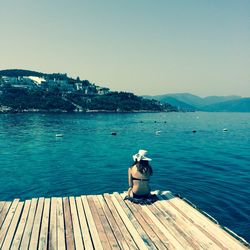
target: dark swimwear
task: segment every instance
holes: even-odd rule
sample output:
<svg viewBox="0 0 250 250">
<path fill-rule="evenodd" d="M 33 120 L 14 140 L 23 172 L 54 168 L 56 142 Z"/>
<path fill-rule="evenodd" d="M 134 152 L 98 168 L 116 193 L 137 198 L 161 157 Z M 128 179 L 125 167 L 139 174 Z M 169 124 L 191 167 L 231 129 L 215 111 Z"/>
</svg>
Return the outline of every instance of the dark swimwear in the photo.
<svg viewBox="0 0 250 250">
<path fill-rule="evenodd" d="M 133 198 L 138 199 L 147 199 L 150 193 L 144 195 L 140 195 L 133 193 Z"/>
<path fill-rule="evenodd" d="M 155 195 L 156 194 L 152 195 L 150 193 L 146 195 L 137 195 L 133 193 L 133 197 L 127 196 L 123 199 L 126 200 L 128 200 L 136 204 L 144 205 L 148 205 L 152 204 L 158 200 L 157 196 Z"/>
<path fill-rule="evenodd" d="M 145 181 L 149 181 L 149 179 L 136 178 L 131 175 L 132 180 Z"/>
</svg>

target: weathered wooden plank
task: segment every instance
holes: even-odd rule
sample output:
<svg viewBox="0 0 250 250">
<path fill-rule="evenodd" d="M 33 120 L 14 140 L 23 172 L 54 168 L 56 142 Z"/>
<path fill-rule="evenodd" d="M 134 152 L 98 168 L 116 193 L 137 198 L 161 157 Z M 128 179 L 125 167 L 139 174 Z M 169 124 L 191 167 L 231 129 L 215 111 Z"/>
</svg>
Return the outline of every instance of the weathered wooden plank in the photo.
<svg viewBox="0 0 250 250">
<path fill-rule="evenodd" d="M 8 232 L 6 236 L 3 244 L 1 249 L 3 250 L 7 250 L 10 249 L 11 244 L 14 237 L 15 231 L 17 227 L 19 219 L 20 218 L 24 203 L 23 202 L 19 202 L 17 208 L 16 208 L 14 216 L 9 227 Z"/>
<path fill-rule="evenodd" d="M 84 247 L 81 233 L 79 221 L 77 212 L 76 208 L 75 199 L 74 197 L 71 197 L 69 198 L 70 202 L 70 206 L 72 218 L 73 229 L 75 244 L 76 250 L 80 249 L 84 249 Z"/>
<path fill-rule="evenodd" d="M 95 203 L 96 210 L 98 214 L 104 230 L 110 245 L 112 249 L 120 249 L 119 245 L 112 230 L 102 208 L 102 207 L 99 201 L 97 196 L 96 195 L 92 197 L 93 199 L 94 205 Z"/>
<path fill-rule="evenodd" d="M 56 250 L 57 248 L 57 218 L 56 214 L 57 206 L 57 198 L 53 197 L 54 198 L 51 198 L 50 218 L 49 223 L 49 250 Z"/>
<path fill-rule="evenodd" d="M 11 205 L 11 202 L 5 202 L 5 203 L 2 209 L 0 216 L 0 231 L 1 229 L 3 224 L 6 216 L 8 212 Z"/>
<path fill-rule="evenodd" d="M 23 209 L 20 221 L 19 221 L 17 229 L 11 246 L 11 250 L 15 250 L 20 248 L 19 247 L 21 243 L 21 241 L 25 227 L 27 220 L 30 207 L 31 203 L 31 200 L 26 200 L 24 204 L 24 208 Z"/>
<path fill-rule="evenodd" d="M 28 217 L 27 220 L 23 235 L 20 247 L 23 250 L 24 250 L 28 249 L 31 235 L 31 233 L 33 225 L 35 214 L 37 204 L 37 200 L 38 199 L 34 198 L 31 200 L 31 204 Z"/>
<path fill-rule="evenodd" d="M 168 213 L 161 209 L 160 202 L 161 201 L 156 201 L 158 202 L 154 203 L 154 208 L 153 208 L 156 214 L 160 219 L 165 218 L 167 218 L 167 222 L 166 220 L 165 226 L 167 226 L 169 230 L 178 240 L 182 245 L 183 246 L 187 246 L 187 248 L 192 249 L 196 249 L 196 250 L 200 249 L 201 246 L 185 231 L 187 230 L 182 230 L 182 228 L 175 222 L 176 218 L 176 216 L 171 214 L 172 213 Z"/>
<path fill-rule="evenodd" d="M 129 247 L 118 226 L 105 201 L 102 195 L 97 195 L 97 199 L 98 198 L 103 210 L 108 221 L 113 231 L 118 243 L 122 250 L 123 249 L 129 250 Z"/>
<path fill-rule="evenodd" d="M 137 221 L 138 221 L 142 228 L 147 234 L 158 249 L 167 249 L 167 248 L 162 242 L 153 229 L 154 228 L 154 224 L 152 227 L 152 224 L 150 225 L 149 221 L 145 220 L 143 215 L 139 210 L 138 212 L 138 207 L 142 206 L 141 205 L 137 205 L 127 200 L 125 200 L 126 205 L 127 205 L 135 217 Z M 118 195 L 122 196 L 121 197 L 121 199 L 124 199 L 127 194 L 125 193 L 123 193 Z M 150 220 L 151 219 L 147 217 L 147 219 L 148 219 Z"/>
<path fill-rule="evenodd" d="M 0 215 L 1 217 L 1 212 L 6 202 L 5 201 L 1 201 L 3 202 L 0 202 Z"/>
<path fill-rule="evenodd" d="M 150 238 L 158 249 L 163 249 L 167 250 L 167 248 L 160 239 L 157 234 L 153 231 L 154 226 L 144 219 L 146 216 L 144 217 L 143 215 L 138 208 L 139 207 L 141 207 L 138 205 L 136 206 L 132 203 L 128 201 L 124 202 L 130 207 L 130 209 L 134 215 L 137 220 L 140 224 L 144 231 L 148 234 Z"/>
<path fill-rule="evenodd" d="M 10 225 L 15 212 L 18 205 L 19 199 L 15 199 L 12 203 L 10 208 L 9 209 L 5 219 L 0 230 L 0 250 L 3 243 L 8 230 Z"/>
<path fill-rule="evenodd" d="M 143 229 L 138 220 L 139 216 L 136 218 L 128 206 L 122 198 L 116 191 L 114 194 L 115 197 L 118 201 L 125 212 L 126 214 L 133 223 L 133 224 L 137 231 L 139 233 L 145 244 L 147 244 L 150 249 L 157 249 L 157 248 L 154 243 L 149 236 L 147 232 Z"/>
<path fill-rule="evenodd" d="M 148 237 L 143 230 L 140 230 L 140 228 L 138 233 L 138 223 L 134 217 L 128 209 L 125 203 L 116 198 L 114 194 L 110 196 L 111 197 L 114 205 L 124 223 L 128 229 L 130 231 L 131 235 L 136 243 L 138 245 L 139 249 L 147 249 L 153 246 L 150 239 Z"/>
<path fill-rule="evenodd" d="M 62 198 L 57 198 L 57 249 L 64 250 L 66 249 L 65 238 L 65 231 L 64 222 L 63 207 Z"/>
<path fill-rule="evenodd" d="M 230 249 L 246 249 L 243 245 L 238 242 L 238 241 L 228 234 L 217 225 L 210 220 L 198 211 L 189 205 L 189 204 L 177 197 L 175 197 L 170 193 L 164 193 L 165 196 L 169 199 L 168 201 L 176 210 L 181 212 L 184 217 L 188 219 L 197 226 L 199 230 L 200 230 L 204 233 L 207 233 L 207 236 L 212 236 L 214 240 L 215 239 L 219 241 L 225 246 Z"/>
<path fill-rule="evenodd" d="M 10 249 L 14 250 L 19 249 L 71 249 L 113 249 L 179 249 L 248 249 L 244 245 L 227 233 L 197 210 L 184 201 L 177 197 L 173 197 L 171 193 L 164 193 L 158 196 L 159 200 L 151 205 L 139 205 L 123 200 L 124 194 L 115 193 L 111 195 L 107 194 L 101 195 L 64 198 L 52 198 L 50 207 L 50 199 L 44 199 L 44 198 L 28 200 L 24 203 L 17 200 L 13 202 L 0 202 L 0 249 L 6 250 Z"/>
<path fill-rule="evenodd" d="M 145 221 L 151 228 L 160 240 L 164 246 L 165 248 L 170 249 L 174 249 L 173 245 L 170 244 L 169 240 L 162 231 L 158 228 L 154 222 L 142 208 L 144 206 L 130 202 L 135 209 L 136 209 L 136 213 L 138 213 L 143 217 Z M 124 199 L 127 194 L 127 192 L 125 192 L 120 194 L 123 199 Z"/>
<path fill-rule="evenodd" d="M 168 249 L 167 243 L 166 245 L 164 245 L 164 241 L 168 242 L 168 241 L 162 232 L 156 227 L 155 226 L 151 219 L 150 219 L 145 212 L 144 214 L 142 210 L 141 209 L 141 205 L 135 204 L 127 200 L 125 202 L 130 209 L 133 213 L 136 218 L 144 230 L 147 233 L 158 249 Z M 124 193 L 120 194 L 121 198 L 124 199 L 127 194 L 128 193 Z M 158 235 L 163 236 L 162 240 Z"/>
<path fill-rule="evenodd" d="M 71 215 L 70 210 L 69 200 L 68 197 L 64 197 L 63 200 L 64 215 L 65 225 L 65 234 L 67 250 L 74 250 L 75 248 L 73 233 L 73 228 Z"/>
<path fill-rule="evenodd" d="M 191 249 L 193 248 L 186 238 L 186 236 L 185 232 L 181 231 L 177 226 L 172 223 L 171 222 L 171 217 L 167 214 L 162 213 L 155 205 L 154 203 L 152 206 L 148 206 L 148 207 L 152 213 L 156 216 L 167 229 L 177 240 L 182 246 L 183 248 L 187 249 Z"/>
<path fill-rule="evenodd" d="M 164 236 L 168 239 L 168 241 L 164 243 L 167 244 L 169 250 L 170 249 L 180 249 L 184 250 L 185 249 L 179 242 L 171 233 L 164 225 L 160 219 L 155 216 L 155 214 L 148 208 L 151 206 L 141 206 L 142 209 L 149 217 L 155 224 L 155 226 L 159 228 L 159 230 L 163 232 Z"/>
<path fill-rule="evenodd" d="M 44 205 L 44 198 L 39 198 L 37 207 L 35 215 L 33 227 L 32 229 L 30 242 L 29 247 L 31 249 L 37 249 L 39 240 L 39 233 L 41 225 L 42 214 Z"/>
<path fill-rule="evenodd" d="M 94 249 L 92 243 L 90 233 L 89 231 L 87 222 L 86 217 L 84 211 L 82 202 L 81 197 L 76 197 L 76 201 L 77 209 L 79 217 L 80 225 L 81 230 L 84 242 L 85 249 L 90 249 L 88 250 Z"/>
<path fill-rule="evenodd" d="M 44 201 L 44 205 L 42 218 L 41 227 L 39 238 L 38 249 L 41 250 L 46 250 L 47 248 L 48 243 L 49 225 L 50 206 L 50 199 L 48 198 L 47 197 Z"/>
<path fill-rule="evenodd" d="M 141 205 L 136 204 L 132 205 L 137 209 L 137 212 L 141 214 L 141 215 L 147 223 L 155 233 L 167 249 L 173 249 L 173 245 L 170 244 L 169 240 L 165 235 L 156 225 L 153 221 L 148 215 L 142 208 Z"/>
<path fill-rule="evenodd" d="M 185 234 L 189 240 L 189 243 L 194 247 L 192 248 L 201 249 L 199 248 L 206 249 L 211 247 L 214 249 L 218 248 L 222 249 L 226 249 L 220 244 L 216 244 L 209 238 L 203 233 L 192 223 L 188 220 L 180 213 L 175 209 L 166 201 L 162 200 L 161 195 L 157 197 L 162 201 L 157 202 L 156 205 L 160 211 L 161 210 L 163 213 L 167 213 L 170 217 L 170 223 L 172 223 L 179 227 L 181 231 L 185 232 Z"/>
<path fill-rule="evenodd" d="M 91 210 L 92 215 L 97 229 L 100 240 L 104 249 L 111 249 L 111 247 L 110 245 L 104 229 L 98 214 L 97 210 L 95 206 L 95 204 L 93 200 L 93 196 L 89 196 L 91 195 L 87 196 L 88 203 Z"/>
<path fill-rule="evenodd" d="M 139 248 L 134 241 L 127 228 L 122 220 L 113 203 L 112 199 L 110 195 L 106 193 L 105 195 L 104 193 L 104 198 L 108 207 L 110 210 L 115 221 L 119 227 L 120 230 L 130 249 L 134 249 L 134 250 Z"/>
<path fill-rule="evenodd" d="M 84 208 L 84 209 L 90 232 L 90 233 L 94 247 L 94 248 L 100 250 L 98 249 L 103 250 L 103 246 L 102 246 L 100 238 L 95 224 L 94 219 L 92 215 L 90 207 L 86 196 L 81 196 L 82 201 Z"/>
</svg>

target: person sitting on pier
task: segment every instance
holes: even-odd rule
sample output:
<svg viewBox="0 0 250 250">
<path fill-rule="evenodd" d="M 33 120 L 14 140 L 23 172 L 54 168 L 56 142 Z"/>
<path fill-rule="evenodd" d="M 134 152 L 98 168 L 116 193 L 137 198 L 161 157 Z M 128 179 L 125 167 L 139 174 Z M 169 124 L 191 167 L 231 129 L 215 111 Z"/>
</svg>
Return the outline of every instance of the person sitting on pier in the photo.
<svg viewBox="0 0 250 250">
<path fill-rule="evenodd" d="M 149 164 L 150 158 L 146 157 L 147 151 L 145 150 L 139 150 L 139 152 L 133 156 L 134 163 L 133 164 L 128 170 L 128 184 L 129 182 L 128 197 L 129 197 L 137 199 L 146 199 L 149 197 L 151 189 L 150 188 L 149 183 L 150 177 L 153 173 L 152 167 Z"/>
</svg>

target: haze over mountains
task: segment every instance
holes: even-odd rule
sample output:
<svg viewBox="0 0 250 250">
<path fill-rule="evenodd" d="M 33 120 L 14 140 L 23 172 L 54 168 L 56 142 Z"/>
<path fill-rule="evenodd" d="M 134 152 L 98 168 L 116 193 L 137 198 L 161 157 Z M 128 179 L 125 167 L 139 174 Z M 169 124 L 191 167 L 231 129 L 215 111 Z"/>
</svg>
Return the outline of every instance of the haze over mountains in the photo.
<svg viewBox="0 0 250 250">
<path fill-rule="evenodd" d="M 221 112 L 250 112 L 250 98 L 243 98 L 240 96 L 233 95 L 229 96 L 209 96 L 204 98 L 188 93 L 177 93 L 173 94 L 169 94 L 153 96 L 145 96 L 143 97 L 155 99 L 164 103 L 168 103 L 175 106 L 180 110 L 189 111 L 198 111 Z"/>
</svg>

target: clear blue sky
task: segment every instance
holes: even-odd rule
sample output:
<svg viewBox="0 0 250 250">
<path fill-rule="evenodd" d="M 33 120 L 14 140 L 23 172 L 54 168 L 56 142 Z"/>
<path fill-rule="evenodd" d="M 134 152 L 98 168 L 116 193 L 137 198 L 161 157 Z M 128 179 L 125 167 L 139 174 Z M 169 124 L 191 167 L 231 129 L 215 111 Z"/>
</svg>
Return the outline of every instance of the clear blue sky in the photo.
<svg viewBox="0 0 250 250">
<path fill-rule="evenodd" d="M 72 1 L 60 0 L 36 0 L 2 0 L 0 7 L 0 69 L 17 68 L 28 69 L 51 73 L 56 72 L 64 72 L 73 77 L 80 76 L 81 79 L 87 79 L 99 85 L 108 87 L 114 90 L 123 90 L 133 92 L 137 94 L 161 94 L 179 92 L 188 92 L 202 96 L 235 94 L 245 96 L 250 96 L 250 0 L 244 0 L 149 0 L 76 0 Z"/>
</svg>

